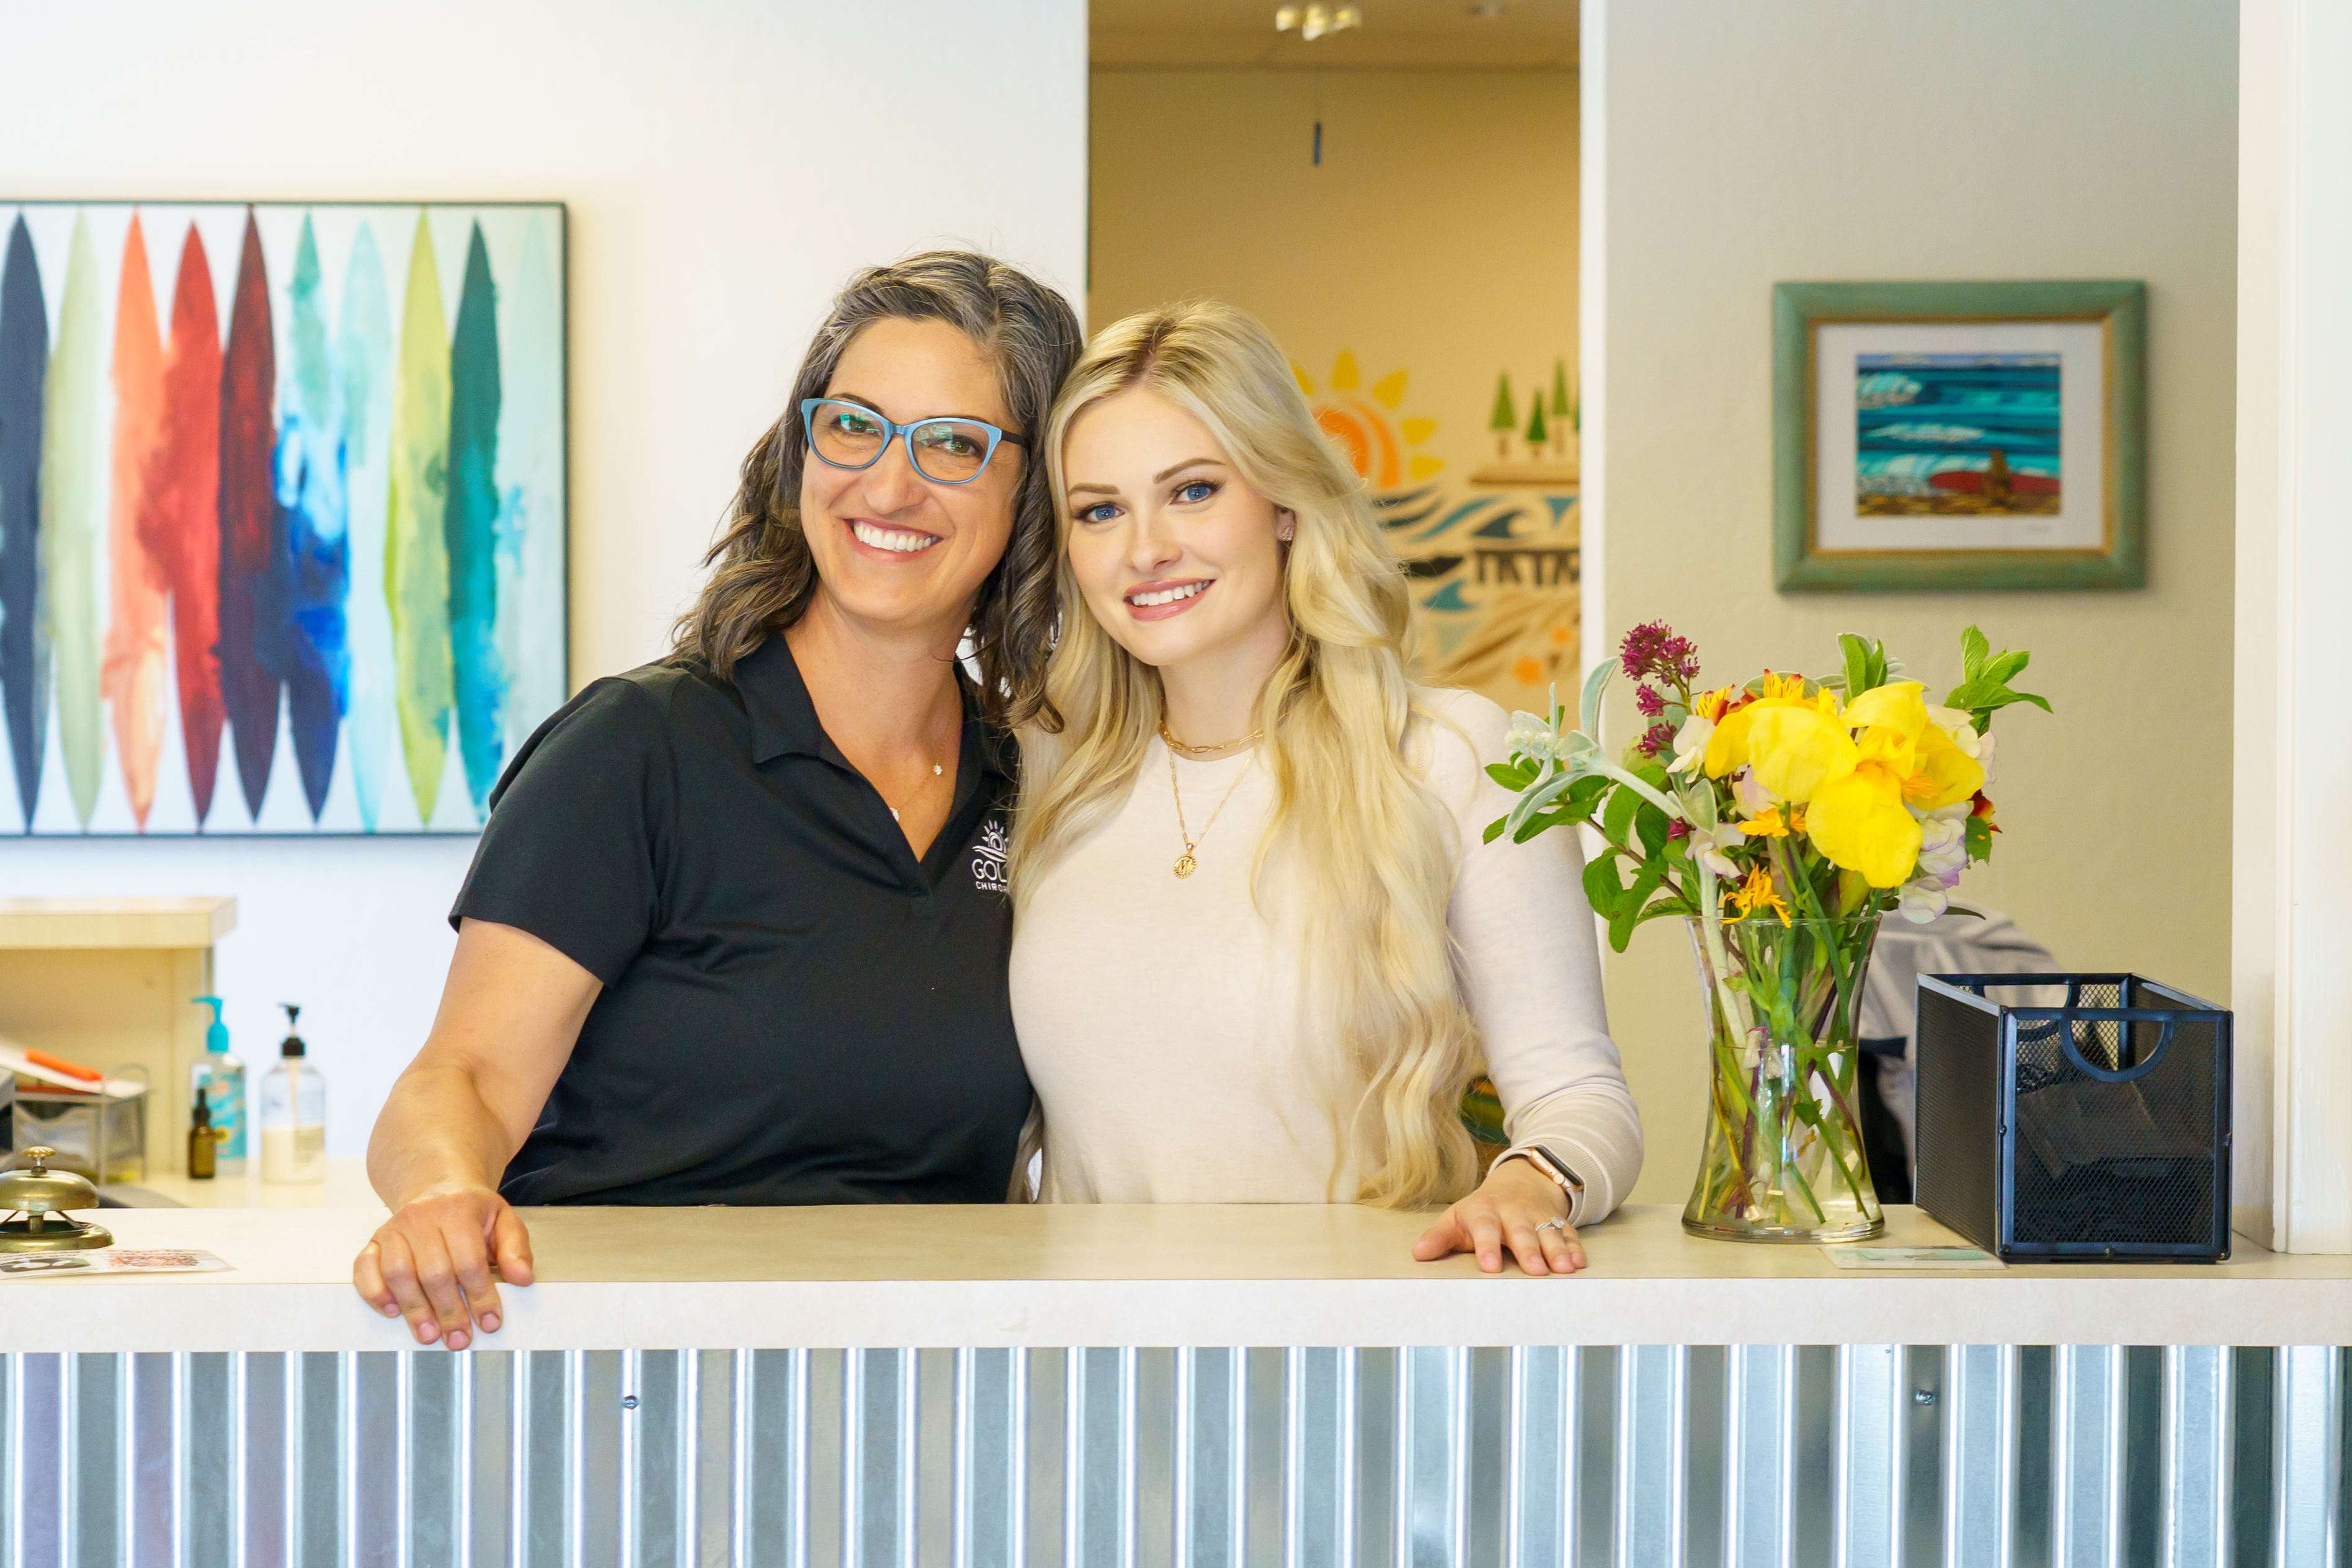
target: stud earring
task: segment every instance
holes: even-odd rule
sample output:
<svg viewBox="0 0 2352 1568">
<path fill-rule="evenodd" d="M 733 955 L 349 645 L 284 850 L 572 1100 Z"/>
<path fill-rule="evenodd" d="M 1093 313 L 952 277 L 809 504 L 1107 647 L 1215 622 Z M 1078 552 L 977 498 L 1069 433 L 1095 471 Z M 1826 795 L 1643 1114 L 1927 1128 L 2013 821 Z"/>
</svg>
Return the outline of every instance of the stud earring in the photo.
<svg viewBox="0 0 2352 1568">
<path fill-rule="evenodd" d="M 1279 514 L 1283 521 L 1277 525 L 1277 539 L 1283 542 L 1290 542 L 1294 540 L 1296 530 L 1296 522 L 1294 514 L 1286 512 Z"/>
</svg>

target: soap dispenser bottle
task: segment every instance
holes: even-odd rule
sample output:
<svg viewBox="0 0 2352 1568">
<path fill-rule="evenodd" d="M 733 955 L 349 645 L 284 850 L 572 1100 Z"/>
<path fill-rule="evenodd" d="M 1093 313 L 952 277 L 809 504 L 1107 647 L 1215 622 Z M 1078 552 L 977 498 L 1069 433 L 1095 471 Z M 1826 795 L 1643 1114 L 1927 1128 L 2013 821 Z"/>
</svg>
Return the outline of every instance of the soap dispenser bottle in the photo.
<svg viewBox="0 0 2352 1568">
<path fill-rule="evenodd" d="M 307 1045 L 295 1031 L 299 1010 L 297 1005 L 281 1004 L 289 1019 L 289 1034 L 280 1046 L 280 1059 L 264 1078 L 260 1100 L 261 1180 L 272 1184 L 314 1184 L 324 1182 L 325 1084 L 322 1076 L 307 1063 Z"/>
<path fill-rule="evenodd" d="M 242 1176 L 247 1157 L 245 1064 L 229 1051 L 229 1035 L 221 1016 L 222 1001 L 217 996 L 199 996 L 192 1002 L 211 1006 L 214 1017 L 207 1028 L 205 1053 L 191 1066 L 190 1095 L 192 1108 L 200 1094 L 208 1106 L 215 1145 L 214 1152 L 215 1168 L 222 1176 Z"/>
</svg>

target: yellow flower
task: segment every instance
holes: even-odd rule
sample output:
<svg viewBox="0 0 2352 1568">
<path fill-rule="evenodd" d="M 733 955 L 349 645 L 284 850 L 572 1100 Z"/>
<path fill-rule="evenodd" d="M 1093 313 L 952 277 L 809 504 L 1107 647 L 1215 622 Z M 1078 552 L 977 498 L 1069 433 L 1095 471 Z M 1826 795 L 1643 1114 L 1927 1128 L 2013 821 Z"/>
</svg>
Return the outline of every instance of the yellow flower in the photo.
<svg viewBox="0 0 2352 1568">
<path fill-rule="evenodd" d="M 1752 918 L 1759 910 L 1769 908 L 1786 924 L 1790 922 L 1790 909 L 1774 889 L 1771 872 L 1766 868 L 1759 867 L 1751 871 L 1745 882 L 1727 892 L 1727 901 L 1738 907 L 1740 918 Z"/>
<path fill-rule="evenodd" d="M 1706 718 L 1712 722 L 1721 720 L 1732 696 L 1732 688 L 1727 688 L 1695 694 L 1689 710 L 1696 716 Z"/>
<path fill-rule="evenodd" d="M 1792 776 L 1804 777 L 1810 765 L 1826 763 L 1833 768 L 1836 747 L 1852 747 L 1838 720 L 1835 696 L 1825 690 L 1811 700 L 1802 696 L 1801 678 L 1767 678 L 1764 684 L 1768 693 L 1724 718 L 1717 726 L 1707 751 L 1703 769 L 1709 777 L 1722 777 L 1744 764 L 1756 765 L 1759 774 L 1776 795 L 1801 799 L 1811 790 L 1794 791 L 1773 782 L 1779 767 L 1768 772 L 1763 759 L 1784 756 L 1792 763 Z"/>
<path fill-rule="evenodd" d="M 1770 807 L 1756 817 L 1743 822 L 1739 825 L 1746 837 L 1750 838 L 1780 837 L 1804 832 L 1806 824 L 1806 812 L 1803 806 L 1790 805 L 1784 810 L 1779 806 Z"/>
<path fill-rule="evenodd" d="M 1859 872 L 1873 888 L 1895 888 L 1910 879 L 1920 850 L 1923 830 L 1908 806 L 1925 812 L 1972 797 L 1982 784 L 1982 769 L 1931 721 L 1917 682 L 1892 682 L 1857 695 L 1844 709 L 1841 722 L 1862 732 L 1850 768 L 1823 781 L 1811 795 L 1810 836 L 1816 848 L 1841 868 Z"/>
<path fill-rule="evenodd" d="M 1902 777 L 1880 762 L 1866 762 L 1822 789 L 1812 801 L 1809 816 L 1810 837 L 1815 847 L 1838 868 L 1861 873 L 1872 888 L 1895 888 L 1908 880 L 1918 856 L 1922 836 L 1920 825 L 1905 807 Z"/>
</svg>

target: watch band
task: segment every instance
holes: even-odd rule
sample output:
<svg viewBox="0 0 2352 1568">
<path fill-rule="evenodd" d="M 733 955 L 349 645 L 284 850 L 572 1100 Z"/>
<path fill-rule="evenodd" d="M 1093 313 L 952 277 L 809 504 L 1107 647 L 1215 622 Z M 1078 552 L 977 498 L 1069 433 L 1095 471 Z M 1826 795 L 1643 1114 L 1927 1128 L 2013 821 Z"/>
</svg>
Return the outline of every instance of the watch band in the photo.
<svg viewBox="0 0 2352 1568">
<path fill-rule="evenodd" d="M 1539 1144 L 1526 1144 L 1508 1149 L 1498 1158 L 1497 1163 L 1516 1158 L 1525 1159 L 1541 1173 L 1555 1183 L 1569 1195 L 1572 1211 L 1584 1191 L 1583 1183 L 1564 1161 L 1548 1148 Z"/>
</svg>

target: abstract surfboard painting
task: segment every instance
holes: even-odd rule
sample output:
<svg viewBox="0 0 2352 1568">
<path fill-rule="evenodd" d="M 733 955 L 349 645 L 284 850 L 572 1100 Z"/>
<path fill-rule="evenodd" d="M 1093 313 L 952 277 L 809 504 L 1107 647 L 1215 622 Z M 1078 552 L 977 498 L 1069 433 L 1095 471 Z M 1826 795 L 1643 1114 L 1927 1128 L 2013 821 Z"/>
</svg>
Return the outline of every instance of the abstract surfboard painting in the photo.
<svg viewBox="0 0 2352 1568">
<path fill-rule="evenodd" d="M 566 696 L 565 209 L 559 204 L 0 203 L 0 836 L 477 833 L 507 761 Z"/>
</svg>

